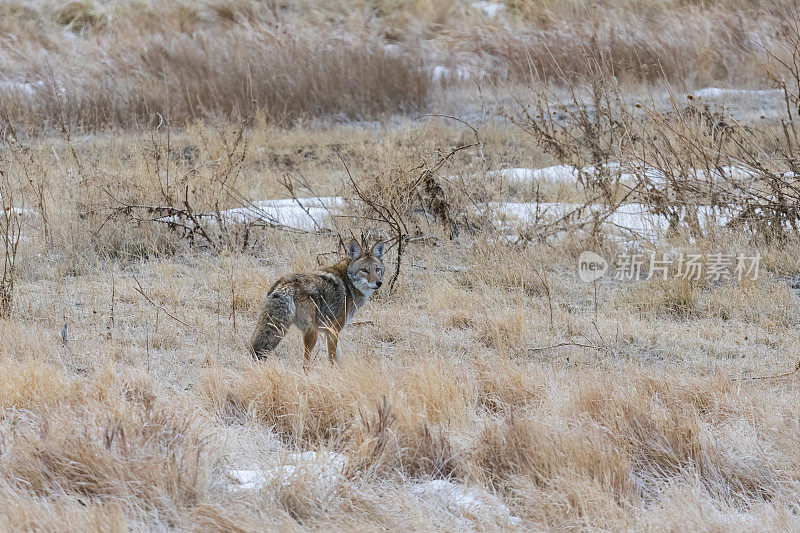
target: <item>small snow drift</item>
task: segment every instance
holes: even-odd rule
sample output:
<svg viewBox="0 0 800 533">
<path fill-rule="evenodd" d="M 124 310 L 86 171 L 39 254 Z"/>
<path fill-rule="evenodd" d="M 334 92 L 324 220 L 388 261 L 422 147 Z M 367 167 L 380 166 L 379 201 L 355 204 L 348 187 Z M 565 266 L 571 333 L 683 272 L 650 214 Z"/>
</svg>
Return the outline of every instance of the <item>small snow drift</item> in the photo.
<svg viewBox="0 0 800 533">
<path fill-rule="evenodd" d="M 250 223 L 260 221 L 291 228 L 310 231 L 329 227 L 330 214 L 338 211 L 345 201 L 340 197 L 322 197 L 318 198 L 292 199 L 294 198 L 256 201 L 250 205 L 226 210 L 220 213 L 223 220 L 230 223 Z"/>
<path fill-rule="evenodd" d="M 490 177 L 495 177 L 504 178 L 513 183 L 532 181 L 547 180 L 560 183 L 571 184 L 577 183 L 579 176 L 579 172 L 577 168 L 570 165 L 558 165 L 556 166 L 535 169 L 525 168 L 510 168 L 491 171 L 486 174 Z"/>
<path fill-rule="evenodd" d="M 0 209 L 3 209 L 7 215 L 11 215 L 20 217 L 25 218 L 38 216 L 39 215 L 38 211 L 29 208 L 19 207 L 14 207 L 4 206 L 0 202 Z M 0 200 L 1 202 L 3 197 L 0 193 Z"/>
<path fill-rule="evenodd" d="M 504 504 L 500 498 L 479 488 L 470 487 L 444 480 L 434 480 L 416 484 L 411 489 L 412 494 L 429 501 L 445 511 L 475 520 L 482 524 L 494 522 L 499 525 L 516 525 L 520 524 L 520 519 L 512 515 L 510 509 Z"/>
<path fill-rule="evenodd" d="M 572 185 L 579 183 L 582 179 L 589 180 L 599 172 L 598 167 L 590 166 L 580 168 L 570 165 L 557 165 L 548 167 L 532 169 L 528 168 L 511 168 L 495 170 L 487 172 L 487 177 L 506 179 L 511 183 L 522 184 L 520 183 L 547 181 L 559 184 Z M 616 163 L 610 163 L 601 167 L 609 176 L 618 179 L 620 183 L 632 185 L 638 182 L 642 178 L 654 183 L 662 183 L 666 181 L 665 175 L 652 167 L 626 166 Z"/>
<path fill-rule="evenodd" d="M 272 226 L 303 231 L 314 231 L 331 227 L 331 215 L 338 214 L 345 201 L 340 197 L 322 197 L 298 199 L 291 198 L 254 201 L 244 206 L 220 211 L 216 213 L 195 213 L 194 218 L 190 221 L 186 215 L 171 215 L 160 218 L 160 222 L 170 222 L 188 225 L 194 225 L 198 219 L 213 225 L 220 221 L 224 224 L 256 224 L 261 223 Z"/>
<path fill-rule="evenodd" d="M 535 169 L 527 168 L 510 168 L 495 170 L 487 172 L 487 177 L 504 179 L 517 184 L 528 182 L 546 181 L 568 185 L 572 185 L 580 182 L 582 177 L 584 181 L 589 181 L 598 174 L 601 169 L 609 176 L 628 186 L 634 186 L 638 183 L 643 182 L 654 185 L 661 185 L 690 180 L 713 184 L 720 182 L 735 182 L 736 180 L 753 179 L 757 174 L 756 170 L 739 165 L 725 165 L 711 171 L 700 169 L 690 169 L 681 175 L 668 175 L 653 167 L 634 164 L 622 164 L 613 162 L 601 167 L 589 166 L 581 168 L 570 165 L 559 165 Z"/>
<path fill-rule="evenodd" d="M 309 451 L 289 455 L 282 461 L 265 469 L 253 470 L 233 470 L 229 472 L 230 483 L 229 488 L 234 491 L 253 490 L 258 490 L 268 486 L 278 486 L 286 487 L 297 482 L 306 483 L 311 483 L 324 490 L 330 489 L 343 478 L 343 472 L 348 463 L 347 457 L 337 453 L 324 451 L 318 452 Z"/>
<path fill-rule="evenodd" d="M 477 0 L 470 2 L 472 6 L 482 11 L 486 16 L 491 17 L 496 17 L 500 13 L 505 10 L 506 7 L 504 3 L 500 2 L 493 2 L 487 1 Z"/>
<path fill-rule="evenodd" d="M 32 95 L 44 86 L 44 82 L 40 81 L 33 83 L 26 81 L 22 81 L 0 80 L 0 91 L 7 92 L 16 92 L 27 95 Z"/>
<path fill-rule="evenodd" d="M 756 98 L 781 98 L 783 95 L 783 91 L 779 89 L 756 90 L 752 90 L 725 88 L 708 87 L 695 90 L 690 94 L 695 97 L 706 98 L 755 97 Z"/>
<path fill-rule="evenodd" d="M 433 65 L 435 66 L 425 67 L 425 68 L 430 74 L 432 81 L 436 82 L 447 81 L 465 81 L 474 77 L 481 78 L 486 75 L 485 71 L 478 69 L 472 69 L 466 66 L 451 67 L 440 65 Z"/>
<path fill-rule="evenodd" d="M 230 486 L 231 490 L 257 490 L 267 485 L 268 485 L 268 480 L 264 472 L 260 470 L 233 470 L 229 472 L 229 477 L 233 480 Z"/>
<path fill-rule="evenodd" d="M 643 239 L 653 242 L 665 236 L 670 226 L 670 220 L 665 216 L 652 213 L 646 205 L 638 203 L 623 204 L 611 213 L 607 213 L 607 207 L 600 205 L 588 205 L 552 202 L 531 203 L 511 202 L 501 202 L 489 204 L 489 210 L 495 214 L 498 226 L 508 231 L 513 230 L 515 226 L 523 226 L 536 222 L 550 222 L 567 217 L 573 227 L 590 226 L 596 223 L 622 238 Z M 701 228 L 707 228 L 724 225 L 732 219 L 733 215 L 730 211 L 706 206 L 699 206 L 696 213 L 698 222 Z"/>
</svg>

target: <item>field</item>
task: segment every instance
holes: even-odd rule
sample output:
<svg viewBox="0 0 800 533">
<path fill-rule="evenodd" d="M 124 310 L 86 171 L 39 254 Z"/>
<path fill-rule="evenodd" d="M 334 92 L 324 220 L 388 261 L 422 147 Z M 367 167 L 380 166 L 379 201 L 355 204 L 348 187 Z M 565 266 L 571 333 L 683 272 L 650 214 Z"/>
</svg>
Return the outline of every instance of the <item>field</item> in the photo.
<svg viewBox="0 0 800 533">
<path fill-rule="evenodd" d="M 795 3 L 781 0 L 653 0 L 468 2 L 459 0 L 67 1 L 0 1 L 0 511 L 1 531 L 542 530 L 747 531 L 800 530 L 800 162 L 800 30 Z M 350 238 L 388 244 L 385 282 L 342 333 L 340 364 L 330 365 L 321 341 L 309 369 L 303 369 L 301 336 L 294 330 L 264 362 L 252 359 L 248 344 L 267 290 L 280 275 L 317 269 L 340 260 Z M 588 280 L 587 250 L 606 270 Z"/>
</svg>

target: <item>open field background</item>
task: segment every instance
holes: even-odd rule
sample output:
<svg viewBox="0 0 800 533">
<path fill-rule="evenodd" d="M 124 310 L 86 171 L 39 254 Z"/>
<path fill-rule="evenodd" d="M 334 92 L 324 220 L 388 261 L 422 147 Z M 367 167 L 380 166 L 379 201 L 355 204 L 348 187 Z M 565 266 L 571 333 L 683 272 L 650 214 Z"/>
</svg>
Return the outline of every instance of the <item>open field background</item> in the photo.
<svg viewBox="0 0 800 533">
<path fill-rule="evenodd" d="M 5 530 L 71 531 L 154 530 L 238 531 L 335 529 L 763 531 L 800 528 L 800 418 L 797 413 L 800 303 L 798 121 L 800 40 L 794 3 L 742 1 L 472 2 L 445 1 L 281 2 L 0 2 L 0 257 L 0 522 Z M 278 276 L 335 262 L 341 254 L 340 238 L 366 235 L 388 239 L 387 282 L 343 331 L 341 365 L 329 367 L 320 345 L 311 371 L 302 371 L 300 339 L 290 333 L 270 360 L 254 363 L 246 349 L 265 291 Z M 575 261 L 585 249 L 610 259 L 637 252 L 760 255 L 758 280 L 618 280 L 612 270 L 595 285 L 579 281 Z"/>
</svg>

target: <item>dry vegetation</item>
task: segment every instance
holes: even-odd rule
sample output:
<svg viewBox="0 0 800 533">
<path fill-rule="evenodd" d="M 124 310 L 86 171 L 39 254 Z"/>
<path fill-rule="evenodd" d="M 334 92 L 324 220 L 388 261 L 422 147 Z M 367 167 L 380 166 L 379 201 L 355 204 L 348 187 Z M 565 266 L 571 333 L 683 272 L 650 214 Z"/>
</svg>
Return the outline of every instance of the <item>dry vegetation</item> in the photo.
<svg viewBox="0 0 800 533">
<path fill-rule="evenodd" d="M 709 2 L 645 1 L 634 3 L 615 0 L 598 5 L 580 0 L 559 2 L 509 1 L 502 5 L 502 17 L 487 17 L 480 8 L 461 0 L 429 0 L 334 2 L 268 2 L 264 5 L 243 1 L 130 2 L 42 1 L 0 3 L 0 59 L 3 65 L 0 122 L 6 136 L 21 139 L 54 131 L 64 135 L 123 127 L 149 127 L 165 120 L 177 126 L 199 120 L 251 119 L 261 113 L 272 123 L 289 125 L 300 119 L 327 117 L 371 118 L 399 112 L 416 112 L 430 106 L 432 81 L 454 82 L 470 73 L 497 82 L 539 79 L 560 81 L 592 73 L 594 62 L 605 62 L 616 77 L 632 82 L 664 80 L 691 87 L 714 84 L 763 87 L 763 52 L 780 46 L 791 32 L 792 3 L 780 1 L 724 0 Z M 429 75 L 437 66 L 446 67 L 432 80 Z"/>
<path fill-rule="evenodd" d="M 374 1 L 296 2 L 2 2 L 0 60 L 0 255 L 0 522 L 5 530 L 69 531 L 150 530 L 253 531 L 284 529 L 495 530 L 792 530 L 800 528 L 800 419 L 797 414 L 800 301 L 797 169 L 800 38 L 789 3 L 740 1 L 506 2 L 496 17 L 465 1 Z M 335 261 L 342 237 L 369 230 L 391 240 L 387 269 L 394 282 L 372 298 L 342 335 L 342 364 L 332 368 L 320 350 L 310 372 L 301 369 L 299 338 L 290 334 L 271 359 L 255 363 L 246 349 L 265 290 L 279 275 Z M 618 282 L 610 274 L 595 286 L 578 281 L 575 260 L 587 248 L 611 258 L 625 253 L 761 254 L 758 280 Z M 674 89 L 709 84 L 781 89 L 773 109 L 756 109 L 745 121 Z M 263 210 L 259 199 L 342 196 L 344 205 L 319 227 L 298 227 Z M 669 221 L 669 232 L 658 242 L 612 231 L 600 223 L 632 201 Z M 576 184 L 508 180 L 491 170 L 557 164 L 596 168 Z M 510 227 L 494 208 L 506 202 L 568 202 L 575 211 Z M 715 228 L 697 219 L 703 208 L 730 214 L 730 223 Z M 418 112 L 438 113 L 462 102 L 467 124 L 439 115 L 413 119 Z M 463 65 L 485 70 L 486 78 L 459 79 Z M 255 489 L 234 472 L 245 470 L 261 476 Z M 746 179 L 719 179 L 723 169 L 736 167 Z M 259 215 L 244 219 L 227 215 L 234 207 Z M 522 90 L 529 75 L 551 82 Z M 450 75 L 433 76 L 435 65 L 451 67 Z"/>
</svg>

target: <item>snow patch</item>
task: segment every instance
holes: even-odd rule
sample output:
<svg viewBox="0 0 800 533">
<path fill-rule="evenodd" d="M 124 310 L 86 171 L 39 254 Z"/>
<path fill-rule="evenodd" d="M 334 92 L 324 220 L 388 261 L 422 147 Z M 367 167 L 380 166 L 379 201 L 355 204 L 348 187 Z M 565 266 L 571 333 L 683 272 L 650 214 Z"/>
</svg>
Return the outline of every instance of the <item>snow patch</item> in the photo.
<svg viewBox="0 0 800 533">
<path fill-rule="evenodd" d="M 562 218 L 567 218 L 571 226 L 576 227 L 582 226 L 590 227 L 594 224 L 598 224 L 613 233 L 626 238 L 643 238 L 653 242 L 666 235 L 670 222 L 666 216 L 653 214 L 646 205 L 638 203 L 623 204 L 613 213 L 606 215 L 606 207 L 599 205 L 589 205 L 552 202 L 531 203 L 511 202 L 497 202 L 489 205 L 489 210 L 495 214 L 497 226 L 510 232 L 515 226 L 523 226 L 539 222 L 543 223 L 554 222 Z M 707 206 L 698 206 L 697 211 L 698 225 L 703 229 L 724 225 L 732 219 L 732 214 L 728 211 Z"/>
<path fill-rule="evenodd" d="M 6 212 L 23 218 L 32 217 L 38 216 L 38 211 L 33 209 L 25 208 L 19 208 L 15 207 L 6 209 Z"/>
<path fill-rule="evenodd" d="M 691 96 L 707 98 L 736 97 L 782 97 L 783 93 L 781 89 L 753 90 L 722 88 L 709 87 L 695 90 Z"/>
<path fill-rule="evenodd" d="M 348 463 L 347 457 L 338 453 L 323 451 L 319 452 L 309 451 L 289 455 L 280 463 L 262 470 L 233 470 L 229 472 L 231 482 L 229 486 L 231 490 L 237 491 L 250 490 L 258 490 L 268 486 L 289 486 L 297 482 L 314 484 L 320 489 L 330 489 L 343 479 L 343 473 Z"/>
<path fill-rule="evenodd" d="M 220 213 L 223 220 L 230 223 L 249 223 L 261 221 L 286 227 L 309 231 L 329 227 L 330 215 L 340 209 L 344 204 L 344 199 L 340 197 L 323 197 L 321 198 L 291 199 L 278 199 L 257 201 L 248 206 L 225 210 Z"/>
<path fill-rule="evenodd" d="M 259 470 L 231 470 L 229 475 L 233 482 L 231 484 L 231 489 L 236 490 L 257 490 L 267 485 L 269 481 L 264 472 Z"/>
<path fill-rule="evenodd" d="M 502 3 L 498 2 L 483 1 L 478 0 L 470 2 L 472 6 L 482 11 L 486 16 L 491 17 L 496 17 L 500 12 L 504 11 L 506 6 Z"/>
<path fill-rule="evenodd" d="M 17 207 L 8 207 L 3 209 L 5 209 L 6 213 L 15 215 L 21 217 L 31 217 L 38 216 L 38 211 L 29 208 Z M 0 201 L 2 201 L 2 195 L 0 195 Z"/>
<path fill-rule="evenodd" d="M 656 168 L 639 165 L 622 165 L 618 163 L 610 163 L 601 167 L 589 166 L 580 168 L 569 165 L 559 165 L 542 168 L 510 168 L 495 170 L 487 172 L 487 176 L 491 178 L 503 178 L 512 183 L 523 183 L 529 181 L 548 181 L 570 185 L 579 183 L 581 177 L 590 178 L 596 175 L 600 167 L 622 184 L 635 185 L 643 179 L 655 185 L 669 184 L 670 180 L 696 180 L 711 183 L 718 181 L 731 181 L 755 178 L 758 173 L 753 169 L 738 165 L 723 166 L 709 172 L 702 169 L 689 169 L 684 176 L 668 176 Z M 790 178 L 794 177 L 793 173 L 789 172 L 783 175 Z"/>
<path fill-rule="evenodd" d="M 550 180 L 555 182 L 569 184 L 577 183 L 579 173 L 577 168 L 570 165 L 559 165 L 550 167 L 534 169 L 526 168 L 510 168 L 491 171 L 486 174 L 490 177 L 496 177 L 503 178 L 515 183 L 530 181 Z"/>
<path fill-rule="evenodd" d="M 22 81 L 0 80 L 0 91 L 17 91 L 29 95 L 33 94 L 45 84 L 41 80 L 35 83 L 31 83 L 26 81 Z"/>
<path fill-rule="evenodd" d="M 579 183 L 581 176 L 590 177 L 598 174 L 599 168 L 594 166 L 580 168 L 570 165 L 558 165 L 549 167 L 532 169 L 528 168 L 510 168 L 491 171 L 486 174 L 490 177 L 498 177 L 507 179 L 513 183 L 520 183 L 528 181 L 550 181 L 570 185 Z M 618 178 L 620 182 L 633 184 L 639 181 L 636 177 L 643 177 L 655 183 L 662 183 L 666 181 L 666 177 L 659 171 L 650 167 L 628 167 L 615 163 L 610 163 L 600 168 L 608 172 L 610 176 Z"/>
<path fill-rule="evenodd" d="M 434 65 L 425 69 L 430 73 L 432 81 L 439 82 L 444 80 L 465 81 L 476 75 L 481 78 L 485 73 L 481 71 L 474 72 L 466 66 L 461 66 L 454 68 L 441 65 Z"/>
<path fill-rule="evenodd" d="M 306 231 L 312 231 L 331 227 L 331 215 L 337 214 L 344 203 L 344 199 L 340 197 L 322 197 L 316 198 L 294 199 L 290 198 L 255 201 L 245 206 L 219 211 L 219 217 L 214 213 L 195 214 L 195 218 L 205 220 L 212 224 L 219 220 L 227 224 L 249 224 L 261 222 L 276 226 Z M 159 219 L 164 222 L 173 222 L 181 224 L 193 223 L 180 215 L 171 215 Z"/>
<path fill-rule="evenodd" d="M 479 523 L 496 522 L 518 525 L 521 520 L 513 515 L 507 505 L 498 497 L 484 490 L 459 484 L 444 480 L 434 480 L 416 484 L 411 488 L 412 494 L 435 503 L 445 511 L 476 519 Z"/>
</svg>

